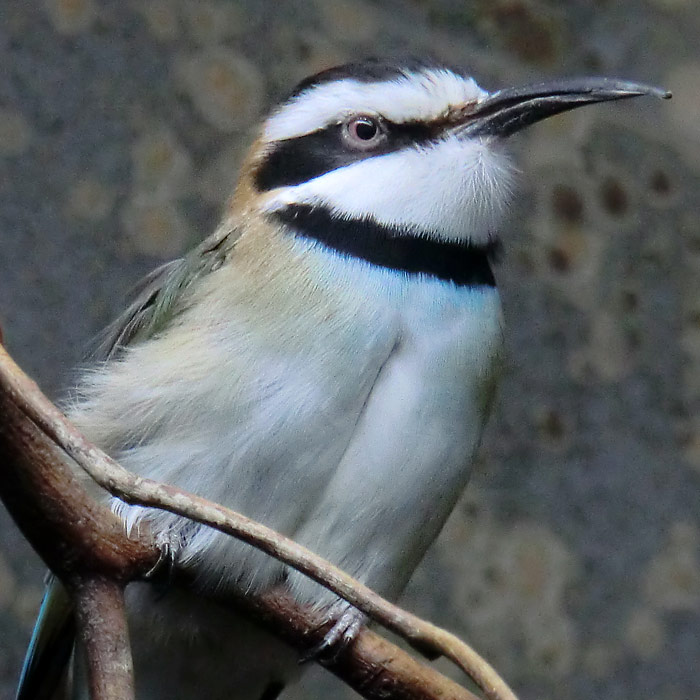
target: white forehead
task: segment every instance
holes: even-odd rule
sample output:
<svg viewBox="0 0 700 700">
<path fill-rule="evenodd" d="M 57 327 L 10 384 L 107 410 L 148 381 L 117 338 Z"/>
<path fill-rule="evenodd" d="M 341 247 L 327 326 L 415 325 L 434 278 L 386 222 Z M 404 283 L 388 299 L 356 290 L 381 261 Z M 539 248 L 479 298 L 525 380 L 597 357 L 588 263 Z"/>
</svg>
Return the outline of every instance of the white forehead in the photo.
<svg viewBox="0 0 700 700">
<path fill-rule="evenodd" d="M 367 82 L 351 78 L 346 78 L 319 84 L 306 90 L 286 103 L 273 113 L 266 123 L 263 132 L 263 139 L 268 142 L 301 136 L 342 120 L 353 113 L 378 114 L 395 123 L 430 120 L 440 117 L 450 109 L 485 97 L 488 93 L 480 88 L 473 79 L 456 74 L 448 69 L 439 68 L 404 73 L 388 80 Z"/>
</svg>

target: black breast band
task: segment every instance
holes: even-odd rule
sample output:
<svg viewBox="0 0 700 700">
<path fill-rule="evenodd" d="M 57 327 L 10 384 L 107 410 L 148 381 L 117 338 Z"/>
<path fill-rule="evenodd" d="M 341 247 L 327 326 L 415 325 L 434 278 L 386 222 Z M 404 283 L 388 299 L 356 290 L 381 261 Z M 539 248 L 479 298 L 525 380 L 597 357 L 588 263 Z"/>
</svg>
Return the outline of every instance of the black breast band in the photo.
<svg viewBox="0 0 700 700">
<path fill-rule="evenodd" d="M 316 241 L 339 253 L 360 259 L 377 266 L 404 272 L 408 274 L 424 274 L 462 286 L 496 286 L 489 260 L 498 252 L 498 242 L 492 242 L 483 246 L 477 246 L 472 244 L 440 241 L 384 226 L 370 219 L 357 220 L 343 218 L 333 214 L 324 207 L 308 205 L 290 205 L 272 215 L 292 229 L 296 235 Z"/>
</svg>

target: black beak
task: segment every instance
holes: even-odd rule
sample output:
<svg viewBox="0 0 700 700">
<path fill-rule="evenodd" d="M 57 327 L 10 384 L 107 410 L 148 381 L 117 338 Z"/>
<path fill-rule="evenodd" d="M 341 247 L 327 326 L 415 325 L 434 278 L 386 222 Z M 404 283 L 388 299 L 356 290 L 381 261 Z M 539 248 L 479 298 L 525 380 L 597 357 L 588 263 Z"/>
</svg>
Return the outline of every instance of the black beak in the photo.
<svg viewBox="0 0 700 700">
<path fill-rule="evenodd" d="M 460 124 L 453 129 L 456 134 L 467 136 L 493 136 L 506 137 L 534 123 L 556 114 L 589 104 L 649 95 L 664 99 L 672 98 L 670 92 L 644 84 L 608 78 L 571 78 L 497 91 L 486 98 L 460 120 Z"/>
</svg>

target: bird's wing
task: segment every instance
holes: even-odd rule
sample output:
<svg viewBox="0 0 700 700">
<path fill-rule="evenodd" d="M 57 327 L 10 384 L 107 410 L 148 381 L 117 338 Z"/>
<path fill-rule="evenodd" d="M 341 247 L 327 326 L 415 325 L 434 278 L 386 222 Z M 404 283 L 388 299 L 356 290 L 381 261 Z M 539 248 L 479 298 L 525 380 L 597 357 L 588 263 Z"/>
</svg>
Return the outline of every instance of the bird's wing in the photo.
<svg viewBox="0 0 700 700">
<path fill-rule="evenodd" d="M 185 306 L 183 299 L 192 282 L 218 268 L 232 251 L 237 237 L 237 231 L 222 227 L 185 257 L 166 263 L 149 274 L 136 288 L 134 300 L 116 321 L 109 325 L 100 337 L 97 351 L 104 359 L 109 359 L 130 343 L 152 336 L 162 330 Z M 49 576 L 45 594 L 26 656 L 17 692 L 17 700 L 50 700 L 58 690 L 64 676 L 73 648 L 75 631 L 72 604 L 66 591 L 55 577 Z"/>
<path fill-rule="evenodd" d="M 100 358 L 109 359 L 133 341 L 148 338 L 163 330 L 176 315 L 183 310 L 187 290 L 195 280 L 220 267 L 233 250 L 239 232 L 229 227 L 221 227 L 186 256 L 169 262 L 157 268 L 144 278 L 132 292 L 133 300 L 123 313 L 105 329 L 99 337 L 96 353 Z"/>
<path fill-rule="evenodd" d="M 72 606 L 68 594 L 60 582 L 54 576 L 49 576 L 46 589 L 37 620 L 25 658 L 15 700 L 51 700 L 59 690 L 65 675 L 67 665 L 73 649 L 75 630 Z"/>
</svg>

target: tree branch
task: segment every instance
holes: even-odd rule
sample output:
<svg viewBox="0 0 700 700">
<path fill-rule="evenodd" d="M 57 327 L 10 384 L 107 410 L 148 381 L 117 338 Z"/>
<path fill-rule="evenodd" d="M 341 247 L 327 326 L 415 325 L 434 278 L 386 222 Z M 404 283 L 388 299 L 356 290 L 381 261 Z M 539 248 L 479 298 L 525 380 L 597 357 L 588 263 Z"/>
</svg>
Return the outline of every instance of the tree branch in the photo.
<svg viewBox="0 0 700 700">
<path fill-rule="evenodd" d="M 474 694 L 407 654 L 375 632 L 365 627 L 354 641 L 329 658 L 319 658 L 315 660 L 364 697 L 397 700 L 480 700 Z M 301 607 L 285 590 L 275 589 L 262 594 L 239 599 L 237 608 L 251 611 L 254 618 L 302 653 L 319 646 L 331 624 L 320 613 Z"/>
<path fill-rule="evenodd" d="M 121 594 L 124 583 L 139 575 L 145 567 L 154 566 L 159 554 L 153 546 L 146 547 L 125 537 L 123 526 L 110 510 L 92 499 L 55 446 L 18 408 L 11 393 L 0 391 L 0 497 L 25 536 L 53 572 L 62 580 L 77 602 L 78 636 L 88 656 L 87 668 L 93 700 L 130 700 L 133 696 L 130 649 Z"/>
<path fill-rule="evenodd" d="M 54 441 L 108 491 L 130 503 L 166 509 L 233 535 L 257 547 L 308 575 L 418 647 L 436 650 L 452 660 L 473 678 L 491 700 L 515 700 L 514 694 L 490 666 L 458 638 L 387 602 L 337 568 L 285 537 L 232 511 L 175 488 L 132 475 L 84 438 L 0 347 L 0 396 L 8 418 L 0 428 L 0 447 L 16 465 L 2 495 L 12 503 L 10 509 L 30 541 L 52 569 L 65 580 L 77 570 L 106 572 L 115 581 L 131 580 L 151 568 L 154 558 L 153 545 L 126 539 L 122 531 L 116 532 L 119 522 L 106 508 L 99 506 L 83 492 L 66 513 L 63 506 L 81 487 L 69 468 L 43 447 L 37 450 L 37 426 Z M 67 536 L 59 548 L 51 543 L 50 533 L 56 527 Z M 353 649 L 367 647 L 363 641 L 377 636 L 364 630 Z M 373 678 L 389 678 L 385 666 L 373 666 Z M 274 599 L 262 597 L 257 605 L 269 609 Z M 365 677 L 363 695 L 373 697 L 366 688 L 375 686 Z M 268 618 L 284 626 L 284 620 L 268 611 Z M 104 534 L 107 547 L 92 548 Z M 18 420 L 18 408 L 32 422 Z M 404 653 L 393 647 L 391 657 L 399 658 Z M 33 488 L 38 488 L 39 498 L 28 497 Z M 461 688 L 461 694 L 447 697 L 473 697 Z M 41 490 L 45 478 L 52 488 Z M 437 695 L 419 696 L 409 694 L 401 697 L 438 697 Z M 58 469 L 51 473 L 52 462 Z M 28 506 L 21 501 L 35 501 Z M 35 458 L 40 468 L 34 468 Z"/>
<path fill-rule="evenodd" d="M 88 683 L 91 700 L 134 700 L 133 667 L 125 611 L 123 585 L 96 575 L 79 579 L 73 586 L 76 604 L 76 617 L 79 646 L 84 652 Z"/>
<path fill-rule="evenodd" d="M 123 524 L 106 506 L 93 499 L 56 446 L 21 409 L 24 399 L 20 395 L 25 381 L 29 381 L 14 364 L 8 365 L 4 349 L 0 345 L 0 463 L 2 470 L 0 481 L 0 496 L 24 535 L 51 570 L 65 582 L 70 582 L 76 574 L 88 572 L 99 573 L 121 581 L 132 580 L 156 564 L 159 555 L 153 546 L 146 548 L 140 543 L 125 537 Z M 15 375 L 9 383 L 8 370 Z"/>
</svg>

